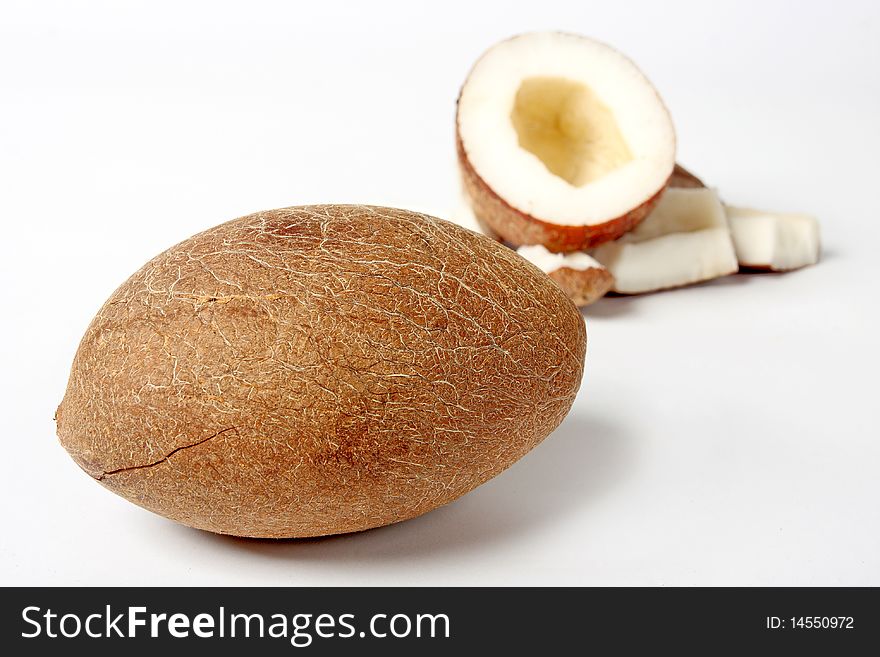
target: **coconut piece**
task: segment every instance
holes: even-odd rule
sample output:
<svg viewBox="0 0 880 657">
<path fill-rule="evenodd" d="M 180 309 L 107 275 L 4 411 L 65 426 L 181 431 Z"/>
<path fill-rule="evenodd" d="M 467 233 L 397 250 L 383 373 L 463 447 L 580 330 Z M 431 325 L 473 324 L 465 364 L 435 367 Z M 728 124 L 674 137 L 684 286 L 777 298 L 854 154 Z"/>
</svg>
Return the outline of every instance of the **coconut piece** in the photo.
<svg viewBox="0 0 880 657">
<path fill-rule="evenodd" d="M 702 180 L 685 168 L 677 163 L 674 168 L 672 176 L 670 178 L 668 187 L 672 188 L 703 188 L 705 185 Z"/>
<path fill-rule="evenodd" d="M 584 252 L 561 254 L 551 252 L 541 245 L 518 247 L 517 253 L 546 273 L 556 282 L 577 306 L 582 307 L 593 303 L 606 294 L 612 287 L 614 280 L 610 272 L 600 263 Z"/>
<path fill-rule="evenodd" d="M 667 184 L 675 164 L 675 133 L 669 113 L 653 86 L 629 59 L 608 46 L 585 37 L 553 32 L 523 34 L 495 45 L 480 58 L 465 81 L 459 96 L 456 123 L 458 157 L 465 189 L 477 218 L 504 240 L 515 245 L 543 244 L 552 252 L 578 251 L 615 239 L 638 224 L 649 213 Z"/>
<path fill-rule="evenodd" d="M 707 188 L 670 188 L 663 196 L 654 211 L 636 229 L 613 242 L 601 246 L 593 251 L 594 257 L 610 271 L 615 280 L 612 290 L 619 293 L 634 294 L 676 287 L 708 280 L 736 272 L 738 265 L 723 207 L 715 191 Z"/>
<path fill-rule="evenodd" d="M 613 277 L 603 265 L 584 252 L 576 252 L 561 254 L 551 252 L 541 245 L 532 245 L 517 248 L 516 252 L 550 276 L 577 306 L 581 307 L 591 304 L 606 294 L 613 284 Z M 449 215 L 452 222 L 475 232 L 484 234 L 495 239 L 499 239 L 497 235 L 493 235 L 486 226 L 478 221 L 469 205 L 462 203 Z"/>
<path fill-rule="evenodd" d="M 788 271 L 816 263 L 819 259 L 820 247 L 820 234 L 818 222 L 815 217 L 805 214 L 768 212 L 740 207 L 726 206 L 726 212 L 739 265 L 743 268 L 773 271 Z"/>
</svg>

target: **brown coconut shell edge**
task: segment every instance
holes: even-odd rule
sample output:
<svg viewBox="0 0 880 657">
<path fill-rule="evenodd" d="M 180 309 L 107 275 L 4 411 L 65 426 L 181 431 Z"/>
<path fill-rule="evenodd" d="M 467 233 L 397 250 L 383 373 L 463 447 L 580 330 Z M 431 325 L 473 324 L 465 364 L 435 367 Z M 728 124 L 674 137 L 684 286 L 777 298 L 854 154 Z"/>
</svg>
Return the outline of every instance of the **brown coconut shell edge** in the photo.
<svg viewBox="0 0 880 657">
<path fill-rule="evenodd" d="M 456 148 L 464 188 L 478 221 L 505 241 L 517 246 L 542 244 L 550 251 L 560 253 L 587 250 L 617 238 L 634 228 L 649 214 L 667 187 L 668 181 L 648 199 L 622 216 L 594 225 L 567 225 L 550 223 L 514 208 L 496 193 L 477 173 L 467 157 L 456 122 Z"/>
</svg>

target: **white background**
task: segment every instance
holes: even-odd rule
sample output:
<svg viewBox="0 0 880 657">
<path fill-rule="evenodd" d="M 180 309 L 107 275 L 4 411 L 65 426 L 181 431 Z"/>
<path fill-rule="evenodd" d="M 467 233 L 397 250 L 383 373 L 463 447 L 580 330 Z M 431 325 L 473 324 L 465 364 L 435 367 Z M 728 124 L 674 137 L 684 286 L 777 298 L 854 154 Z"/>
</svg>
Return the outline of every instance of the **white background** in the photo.
<svg viewBox="0 0 880 657">
<path fill-rule="evenodd" d="M 2 420 L 0 570 L 3 584 L 830 584 L 880 585 L 880 432 L 877 425 L 880 137 L 880 5 L 875 2 L 447 2 L 318 2 L 7 2 L 0 8 L 0 192 L 2 303 L 0 346 Z M 590 343 L 585 382 L 571 414 L 557 433 L 507 472 L 455 503 L 408 523 L 355 535 L 319 540 L 268 542 L 221 537 L 178 526 L 110 494 L 80 471 L 56 442 L 53 418 L 79 338 L 102 301 L 135 269 L 164 248 L 211 225 L 255 210 L 314 202 L 367 202 L 446 212 L 458 203 L 452 123 L 456 93 L 471 64 L 487 46 L 517 32 L 553 28 L 588 34 L 617 46 L 640 65 L 667 100 L 679 133 L 679 159 L 736 204 L 816 213 L 822 222 L 825 251 L 821 265 L 788 275 L 738 276 L 687 289 L 637 298 L 607 299 L 586 311 Z"/>
</svg>

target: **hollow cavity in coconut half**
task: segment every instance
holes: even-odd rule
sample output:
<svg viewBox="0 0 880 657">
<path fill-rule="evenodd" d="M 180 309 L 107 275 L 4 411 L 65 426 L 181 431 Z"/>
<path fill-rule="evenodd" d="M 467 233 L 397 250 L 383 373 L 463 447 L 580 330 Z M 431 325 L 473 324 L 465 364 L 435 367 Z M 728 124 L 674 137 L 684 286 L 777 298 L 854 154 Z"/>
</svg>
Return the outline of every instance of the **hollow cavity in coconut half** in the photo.
<svg viewBox="0 0 880 657">
<path fill-rule="evenodd" d="M 556 253 L 587 249 L 616 238 L 634 227 L 647 215 L 667 185 L 675 163 L 675 133 L 668 110 L 649 81 L 629 59 L 608 46 L 588 38 L 564 33 L 526 33 L 495 45 L 479 59 L 462 87 L 458 102 L 456 126 L 458 157 L 465 189 L 477 218 L 511 245 L 541 244 Z"/>
</svg>

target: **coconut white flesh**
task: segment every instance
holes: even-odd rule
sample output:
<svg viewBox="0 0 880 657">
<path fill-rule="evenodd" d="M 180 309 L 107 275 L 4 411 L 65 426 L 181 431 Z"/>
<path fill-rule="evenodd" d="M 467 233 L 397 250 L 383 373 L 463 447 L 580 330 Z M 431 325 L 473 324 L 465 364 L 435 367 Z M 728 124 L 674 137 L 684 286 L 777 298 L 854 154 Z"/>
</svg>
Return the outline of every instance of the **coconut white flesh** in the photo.
<svg viewBox="0 0 880 657">
<path fill-rule="evenodd" d="M 708 280 L 736 272 L 738 264 L 724 210 L 717 193 L 709 188 L 682 189 L 667 189 L 652 213 L 635 229 L 617 240 L 601 246 L 593 251 L 593 256 L 611 272 L 615 280 L 613 290 L 620 293 L 634 294 L 681 286 Z"/>
<path fill-rule="evenodd" d="M 820 250 L 820 235 L 819 224 L 815 217 L 804 214 L 766 212 L 752 209 L 727 206 L 726 211 L 739 264 L 744 267 L 768 269 L 774 271 L 786 271 L 814 264 L 818 261 Z"/>
<path fill-rule="evenodd" d="M 604 266 L 592 257 L 584 252 L 576 252 L 564 254 L 551 252 L 541 245 L 523 246 L 516 249 L 517 253 L 543 271 L 548 274 L 563 268 L 567 268 L 579 271 L 585 271 L 591 269 L 605 270 Z"/>
<path fill-rule="evenodd" d="M 460 94 L 457 126 L 468 161 L 487 185 L 513 208 L 548 222 L 563 225 L 596 225 L 621 216 L 647 201 L 662 188 L 675 166 L 675 133 L 669 113 L 651 83 L 628 58 L 606 45 L 584 37 L 554 32 L 524 34 L 498 44 L 485 53 L 471 72 Z"/>
</svg>

